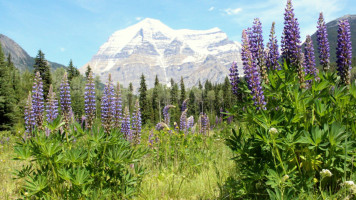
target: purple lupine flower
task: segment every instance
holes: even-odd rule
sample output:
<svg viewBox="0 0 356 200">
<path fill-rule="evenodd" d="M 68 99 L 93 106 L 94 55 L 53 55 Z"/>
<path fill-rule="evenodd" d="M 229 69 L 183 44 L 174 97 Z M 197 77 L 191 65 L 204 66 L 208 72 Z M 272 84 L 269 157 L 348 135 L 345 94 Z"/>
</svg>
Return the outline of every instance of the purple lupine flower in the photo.
<svg viewBox="0 0 356 200">
<path fill-rule="evenodd" d="M 43 119 L 44 106 L 43 89 L 43 84 L 42 79 L 39 72 L 37 70 L 34 80 L 34 82 L 32 90 L 32 104 L 35 121 L 36 126 L 40 129 L 42 129 Z"/>
<path fill-rule="evenodd" d="M 95 84 L 92 72 L 89 73 L 89 74 L 85 88 L 85 107 L 86 127 L 90 130 L 92 126 L 95 118 L 96 108 L 96 101 Z"/>
<path fill-rule="evenodd" d="M 306 45 L 304 51 L 304 70 L 306 75 L 310 74 L 311 75 L 314 77 L 314 80 L 318 80 L 319 79 L 317 75 L 318 71 L 316 68 L 314 52 L 314 49 L 312 41 L 310 35 L 307 35 L 306 38 Z M 309 80 L 308 82 L 309 84 L 313 81 Z"/>
<path fill-rule="evenodd" d="M 278 69 L 279 70 L 282 68 L 278 62 L 278 61 L 280 57 L 277 39 L 275 35 L 275 22 L 273 22 L 272 25 L 270 33 L 270 38 L 268 44 L 267 42 L 266 60 L 266 65 L 269 70 L 273 69 L 274 70 Z"/>
<path fill-rule="evenodd" d="M 180 130 L 184 131 L 185 134 L 187 131 L 187 113 L 188 109 L 187 109 L 183 111 L 180 118 Z"/>
<path fill-rule="evenodd" d="M 207 131 L 208 132 L 210 128 L 209 118 L 206 114 L 202 113 L 201 112 L 199 121 L 200 127 L 200 133 L 204 135 L 206 135 Z"/>
<path fill-rule="evenodd" d="M 158 131 L 160 131 L 164 129 L 165 127 L 163 122 L 160 122 L 156 124 L 155 129 Z"/>
<path fill-rule="evenodd" d="M 169 110 L 170 108 L 174 108 L 176 107 L 172 105 L 168 105 L 166 106 L 165 106 L 163 110 L 164 122 L 166 124 L 169 126 L 170 122 L 170 117 Z"/>
<path fill-rule="evenodd" d="M 328 36 L 326 27 L 325 22 L 323 17 L 323 13 L 321 12 L 319 17 L 317 29 L 317 39 L 320 62 L 320 65 L 322 65 L 324 71 L 327 71 L 329 68 L 329 59 L 330 55 L 329 50 L 329 44 L 327 36 Z"/>
<path fill-rule="evenodd" d="M 264 48 L 262 32 L 262 25 L 259 19 L 257 18 L 256 18 L 253 23 L 252 29 L 249 33 L 249 37 L 250 51 L 251 51 L 253 60 L 258 67 L 261 75 L 260 75 L 265 82 L 266 83 L 268 83 L 268 80 L 266 68 L 264 54 Z"/>
<path fill-rule="evenodd" d="M 136 101 L 132 118 L 132 131 L 133 137 L 135 144 L 140 144 L 141 138 L 141 114 L 140 109 L 139 102 L 137 99 Z"/>
<path fill-rule="evenodd" d="M 158 143 L 159 142 L 159 138 L 156 136 L 155 135 L 153 129 L 150 131 L 150 134 L 148 140 L 148 144 L 150 148 L 153 148 L 153 145 Z"/>
<path fill-rule="evenodd" d="M 256 65 L 253 61 L 252 54 L 249 47 L 249 41 L 246 34 L 245 29 L 242 34 L 243 38 L 242 53 L 241 53 L 244 66 L 245 74 L 249 89 L 251 90 L 252 98 L 257 109 L 264 109 L 265 107 L 266 102 L 265 102 L 263 93 L 261 85 L 260 76 L 258 69 Z"/>
<path fill-rule="evenodd" d="M 186 99 L 182 102 L 181 111 L 182 112 L 186 110 L 187 109 L 187 105 L 189 98 Z"/>
<path fill-rule="evenodd" d="M 230 68 L 229 71 L 230 69 L 230 75 L 229 73 L 230 78 L 230 82 L 232 87 L 232 91 L 234 95 L 238 96 L 239 94 L 239 90 L 238 85 L 240 81 L 239 80 L 239 76 L 237 64 L 238 63 L 234 62 L 233 63 Z"/>
<path fill-rule="evenodd" d="M 233 119 L 233 115 L 230 115 L 227 119 L 227 123 L 230 124 L 231 124 Z"/>
<path fill-rule="evenodd" d="M 132 133 L 130 127 L 130 116 L 128 108 L 126 107 L 124 112 L 122 124 L 121 131 L 126 139 L 126 140 L 131 141 L 132 141 Z"/>
<path fill-rule="evenodd" d="M 101 118 L 102 124 L 106 133 L 109 133 L 113 125 L 114 120 L 115 108 L 115 100 L 114 87 L 111 81 L 111 74 L 109 74 L 107 85 L 105 86 L 101 102 Z"/>
<path fill-rule="evenodd" d="M 57 93 L 53 92 L 53 87 L 51 83 L 49 90 L 47 98 L 46 111 L 47 122 L 51 123 L 55 119 L 57 118 L 58 114 L 58 100 L 56 98 L 56 94 Z"/>
<path fill-rule="evenodd" d="M 336 50 L 337 62 L 337 66 L 338 74 L 341 78 L 341 82 L 346 85 L 350 84 L 350 79 L 352 66 L 351 65 L 352 52 L 351 37 L 350 26 L 348 20 L 340 20 L 339 22 L 338 35 L 337 46 Z"/>
<path fill-rule="evenodd" d="M 114 124 L 117 129 L 119 129 L 121 128 L 122 114 L 122 104 L 121 91 L 119 82 L 118 81 L 117 86 L 115 93 L 115 100 L 114 119 Z"/>
<path fill-rule="evenodd" d="M 35 115 L 33 110 L 31 93 L 30 91 L 27 99 L 26 104 L 24 111 L 25 128 L 27 133 L 31 134 L 36 123 L 35 122 Z"/>
<path fill-rule="evenodd" d="M 297 67 L 298 61 L 298 56 L 301 52 L 301 48 L 300 33 L 298 20 L 295 17 L 291 0 L 287 0 L 287 5 L 285 10 L 284 19 L 284 27 L 281 44 L 282 54 L 283 59 Z"/>
<path fill-rule="evenodd" d="M 190 129 L 188 128 L 192 129 L 194 125 L 194 118 L 195 117 L 191 116 L 187 119 L 187 129 Z"/>
<path fill-rule="evenodd" d="M 69 123 L 71 119 L 71 114 L 72 110 L 71 106 L 71 102 L 70 87 L 68 82 L 67 73 L 65 72 L 61 83 L 60 86 L 60 99 L 61 109 L 65 124 L 65 126 L 66 130 L 69 126 Z"/>
</svg>

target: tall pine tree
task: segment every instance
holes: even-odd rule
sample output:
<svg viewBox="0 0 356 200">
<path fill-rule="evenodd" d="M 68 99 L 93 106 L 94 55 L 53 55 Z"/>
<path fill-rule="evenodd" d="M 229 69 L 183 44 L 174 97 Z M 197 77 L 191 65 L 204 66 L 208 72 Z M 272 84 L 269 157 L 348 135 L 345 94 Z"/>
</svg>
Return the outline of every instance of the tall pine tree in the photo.
<svg viewBox="0 0 356 200">
<path fill-rule="evenodd" d="M 158 122 L 159 118 L 159 101 L 158 92 L 159 82 L 158 77 L 156 74 L 155 80 L 152 96 L 152 120 L 154 123 Z"/>
<path fill-rule="evenodd" d="M 89 64 L 87 67 L 87 69 L 85 73 L 87 80 L 89 76 L 89 75 L 92 70 Z"/>
<path fill-rule="evenodd" d="M 143 125 L 144 124 L 148 123 L 150 115 L 150 110 L 147 97 L 147 87 L 145 79 L 145 77 L 142 73 L 141 78 L 139 92 L 139 103 L 141 107 L 142 121 Z"/>
<path fill-rule="evenodd" d="M 128 100 L 129 111 L 131 114 L 132 110 L 133 98 L 133 85 L 131 81 L 129 84 L 128 98 L 127 96 Z"/>
<path fill-rule="evenodd" d="M 35 59 L 34 69 L 34 73 L 35 75 L 37 71 L 39 71 L 43 82 L 43 92 L 45 99 L 46 99 L 49 89 L 51 83 L 52 85 L 52 81 L 50 67 L 46 61 L 44 53 L 40 50 L 39 50 L 37 55 Z"/>
<path fill-rule="evenodd" d="M 186 98 L 186 94 L 184 93 L 186 93 L 185 88 L 183 77 L 181 77 L 180 86 L 181 90 L 180 99 L 180 106 Z"/>
<path fill-rule="evenodd" d="M 178 87 L 176 83 L 174 81 L 172 77 L 170 81 L 171 83 L 170 98 L 171 101 L 170 101 L 172 105 L 174 105 L 178 104 Z"/>
<path fill-rule="evenodd" d="M 69 63 L 67 71 L 68 77 L 69 82 L 71 82 L 72 79 L 79 76 L 80 74 L 79 70 L 78 69 L 74 67 L 72 60 L 72 58 Z"/>
</svg>

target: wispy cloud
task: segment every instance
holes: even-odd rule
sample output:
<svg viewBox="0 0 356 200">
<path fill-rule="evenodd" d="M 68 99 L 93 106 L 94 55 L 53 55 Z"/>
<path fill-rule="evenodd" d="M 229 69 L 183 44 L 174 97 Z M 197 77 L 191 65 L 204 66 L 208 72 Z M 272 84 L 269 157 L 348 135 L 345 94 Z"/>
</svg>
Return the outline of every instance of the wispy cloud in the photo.
<svg viewBox="0 0 356 200">
<path fill-rule="evenodd" d="M 61 52 L 65 52 L 66 49 L 63 47 L 61 47 L 60 50 Z"/>
<path fill-rule="evenodd" d="M 235 15 L 242 11 L 242 8 L 238 8 L 232 9 L 233 8 L 228 8 L 223 11 L 228 15 Z"/>
<path fill-rule="evenodd" d="M 213 6 L 209 8 L 208 11 L 212 11 L 216 8 Z"/>
<path fill-rule="evenodd" d="M 141 17 L 137 17 L 135 18 L 137 22 L 138 21 L 139 21 L 143 18 Z"/>
</svg>

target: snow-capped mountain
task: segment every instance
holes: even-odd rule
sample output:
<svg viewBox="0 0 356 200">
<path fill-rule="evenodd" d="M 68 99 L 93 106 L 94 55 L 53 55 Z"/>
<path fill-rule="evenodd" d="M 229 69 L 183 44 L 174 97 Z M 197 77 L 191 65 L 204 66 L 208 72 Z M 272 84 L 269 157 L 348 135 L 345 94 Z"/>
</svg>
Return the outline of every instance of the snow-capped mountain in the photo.
<svg viewBox="0 0 356 200">
<path fill-rule="evenodd" d="M 199 80 L 203 83 L 207 79 L 213 82 L 222 82 L 229 71 L 228 69 L 234 60 L 241 64 L 240 53 L 240 44 L 236 42 L 229 40 L 226 34 L 218 28 L 214 28 L 207 30 L 190 30 L 186 29 L 176 30 L 170 28 L 158 20 L 147 18 L 125 29 L 116 31 L 100 48 L 96 55 L 94 55 L 90 61 L 79 70 L 84 73 L 89 63 L 95 75 L 100 75 L 102 81 L 106 82 L 108 74 L 111 73 L 113 80 L 118 81 L 126 87 L 131 81 L 136 88 L 139 86 L 141 73 L 145 75 L 148 87 L 153 87 L 154 79 L 157 74 L 161 83 L 169 84 L 171 77 L 177 82 L 182 76 L 187 87 L 190 87 L 197 84 Z"/>
</svg>

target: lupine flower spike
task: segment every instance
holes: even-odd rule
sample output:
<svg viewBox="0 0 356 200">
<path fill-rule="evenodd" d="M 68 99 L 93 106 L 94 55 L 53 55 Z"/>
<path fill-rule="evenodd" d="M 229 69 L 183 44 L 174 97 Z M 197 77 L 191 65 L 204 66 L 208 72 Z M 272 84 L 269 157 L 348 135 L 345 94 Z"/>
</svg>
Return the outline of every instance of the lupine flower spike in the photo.
<svg viewBox="0 0 356 200">
<path fill-rule="evenodd" d="M 304 51 L 304 70 L 306 75 L 312 75 L 314 78 L 314 80 L 318 80 L 319 79 L 317 75 L 318 71 L 316 68 L 313 43 L 312 42 L 310 35 L 307 35 L 305 44 L 306 44 Z M 308 84 L 309 84 L 313 81 L 309 79 Z"/>
<path fill-rule="evenodd" d="M 121 129 L 122 113 L 122 104 L 121 91 L 119 82 L 118 81 L 117 86 L 115 93 L 115 99 L 114 120 L 114 124 L 117 129 Z"/>
<path fill-rule="evenodd" d="M 189 129 L 193 128 L 194 124 L 194 118 L 195 117 L 191 116 L 187 119 L 187 129 L 188 129 L 191 128 Z"/>
<path fill-rule="evenodd" d="M 236 62 L 233 62 L 233 64 L 231 66 L 229 70 L 230 70 L 230 75 L 229 73 L 230 78 L 230 82 L 232 87 L 232 91 L 234 95 L 239 96 L 238 86 L 239 82 L 239 77 L 238 68 Z"/>
<path fill-rule="evenodd" d="M 63 119 L 65 123 L 65 128 L 68 129 L 70 121 L 71 121 L 72 110 L 71 105 L 71 101 L 70 88 L 67 77 L 67 73 L 65 71 L 60 87 L 60 99 L 61 109 L 63 117 Z"/>
<path fill-rule="evenodd" d="M 187 113 L 188 109 L 186 109 L 186 110 L 182 112 L 180 119 L 180 130 L 184 132 L 185 134 L 187 131 Z"/>
<path fill-rule="evenodd" d="M 189 99 L 190 98 L 186 99 L 182 102 L 181 111 L 182 112 L 186 110 L 187 108 L 187 104 Z"/>
<path fill-rule="evenodd" d="M 263 93 L 261 85 L 260 75 L 258 71 L 258 69 L 256 65 L 253 61 L 252 54 L 249 47 L 249 41 L 245 30 L 243 30 L 242 37 L 243 37 L 242 48 L 242 54 L 241 52 L 244 67 L 244 71 L 247 83 L 253 97 L 252 98 L 257 109 L 264 109 L 265 107 L 266 102 L 265 102 Z"/>
<path fill-rule="evenodd" d="M 176 107 L 172 105 L 168 105 L 166 106 L 165 106 L 163 110 L 164 122 L 166 124 L 169 126 L 170 122 L 170 117 L 169 110 L 170 108 L 174 108 Z"/>
<path fill-rule="evenodd" d="M 35 125 L 35 116 L 33 110 L 31 93 L 30 91 L 27 99 L 26 104 L 24 111 L 25 127 L 27 133 L 31 134 Z"/>
<path fill-rule="evenodd" d="M 301 46 L 300 35 L 299 24 L 297 20 L 295 17 L 291 0 L 287 0 L 287 6 L 285 10 L 284 19 L 284 29 L 282 35 L 281 47 L 282 51 L 282 57 L 288 62 L 297 67 L 298 63 L 298 56 L 300 55 L 301 51 Z"/>
<path fill-rule="evenodd" d="M 53 87 L 51 83 L 49 90 L 48 96 L 47 97 L 46 112 L 47 122 L 51 123 L 52 122 L 57 118 L 58 114 L 58 102 L 56 98 L 56 94 L 57 93 L 53 92 Z"/>
<path fill-rule="evenodd" d="M 139 102 L 137 99 L 135 104 L 134 111 L 132 118 L 132 129 L 133 139 L 135 144 L 140 144 L 141 138 L 141 114 L 140 109 Z"/>
<path fill-rule="evenodd" d="M 109 74 L 107 85 L 105 86 L 101 102 L 101 118 L 102 124 L 106 133 L 109 133 L 113 125 L 114 120 L 115 108 L 115 100 L 114 87 L 111 81 L 111 74 Z"/>
<path fill-rule="evenodd" d="M 350 84 L 350 79 L 352 66 L 351 65 L 352 52 L 351 37 L 350 26 L 348 20 L 341 20 L 339 23 L 338 34 L 337 47 L 336 51 L 337 61 L 337 66 L 338 74 L 341 78 L 341 82 L 346 85 Z"/>
<path fill-rule="evenodd" d="M 209 119 L 207 115 L 203 113 L 202 114 L 201 112 L 199 121 L 200 129 L 200 133 L 204 135 L 206 135 L 209 130 L 210 126 Z"/>
<path fill-rule="evenodd" d="M 326 27 L 325 22 L 323 17 L 323 13 L 320 13 L 317 29 L 317 38 L 318 48 L 319 54 L 320 64 L 323 68 L 323 71 L 327 71 L 329 68 L 329 59 L 330 55 L 329 50 L 329 44 L 327 36 L 328 36 Z"/>
<path fill-rule="evenodd" d="M 34 82 L 32 90 L 32 104 L 35 121 L 36 126 L 40 129 L 42 129 L 43 119 L 44 106 L 43 89 L 43 83 L 39 72 L 36 72 L 35 79 L 34 77 Z"/>
<path fill-rule="evenodd" d="M 280 57 L 279 53 L 278 44 L 275 34 L 275 22 L 273 22 L 272 25 L 271 29 L 269 42 L 267 43 L 266 60 L 266 65 L 268 69 L 269 70 L 273 69 L 274 70 L 278 69 L 279 70 L 282 68 L 278 62 L 278 61 Z"/>
<path fill-rule="evenodd" d="M 96 108 L 96 100 L 95 85 L 92 72 L 90 72 L 88 77 L 85 89 L 85 115 L 86 127 L 89 129 L 91 129 L 93 122 L 95 118 Z"/>
<path fill-rule="evenodd" d="M 128 108 L 126 106 L 124 113 L 123 118 L 121 131 L 126 139 L 126 140 L 131 141 L 132 141 L 132 135 L 130 125 L 130 116 Z"/>
<path fill-rule="evenodd" d="M 268 79 L 265 61 L 264 50 L 263 40 L 262 31 L 262 25 L 259 19 L 257 18 L 256 18 L 253 23 L 252 29 L 249 35 L 250 50 L 252 54 L 252 58 L 253 58 L 256 65 L 259 69 L 260 75 L 266 84 L 268 83 Z"/>
</svg>

